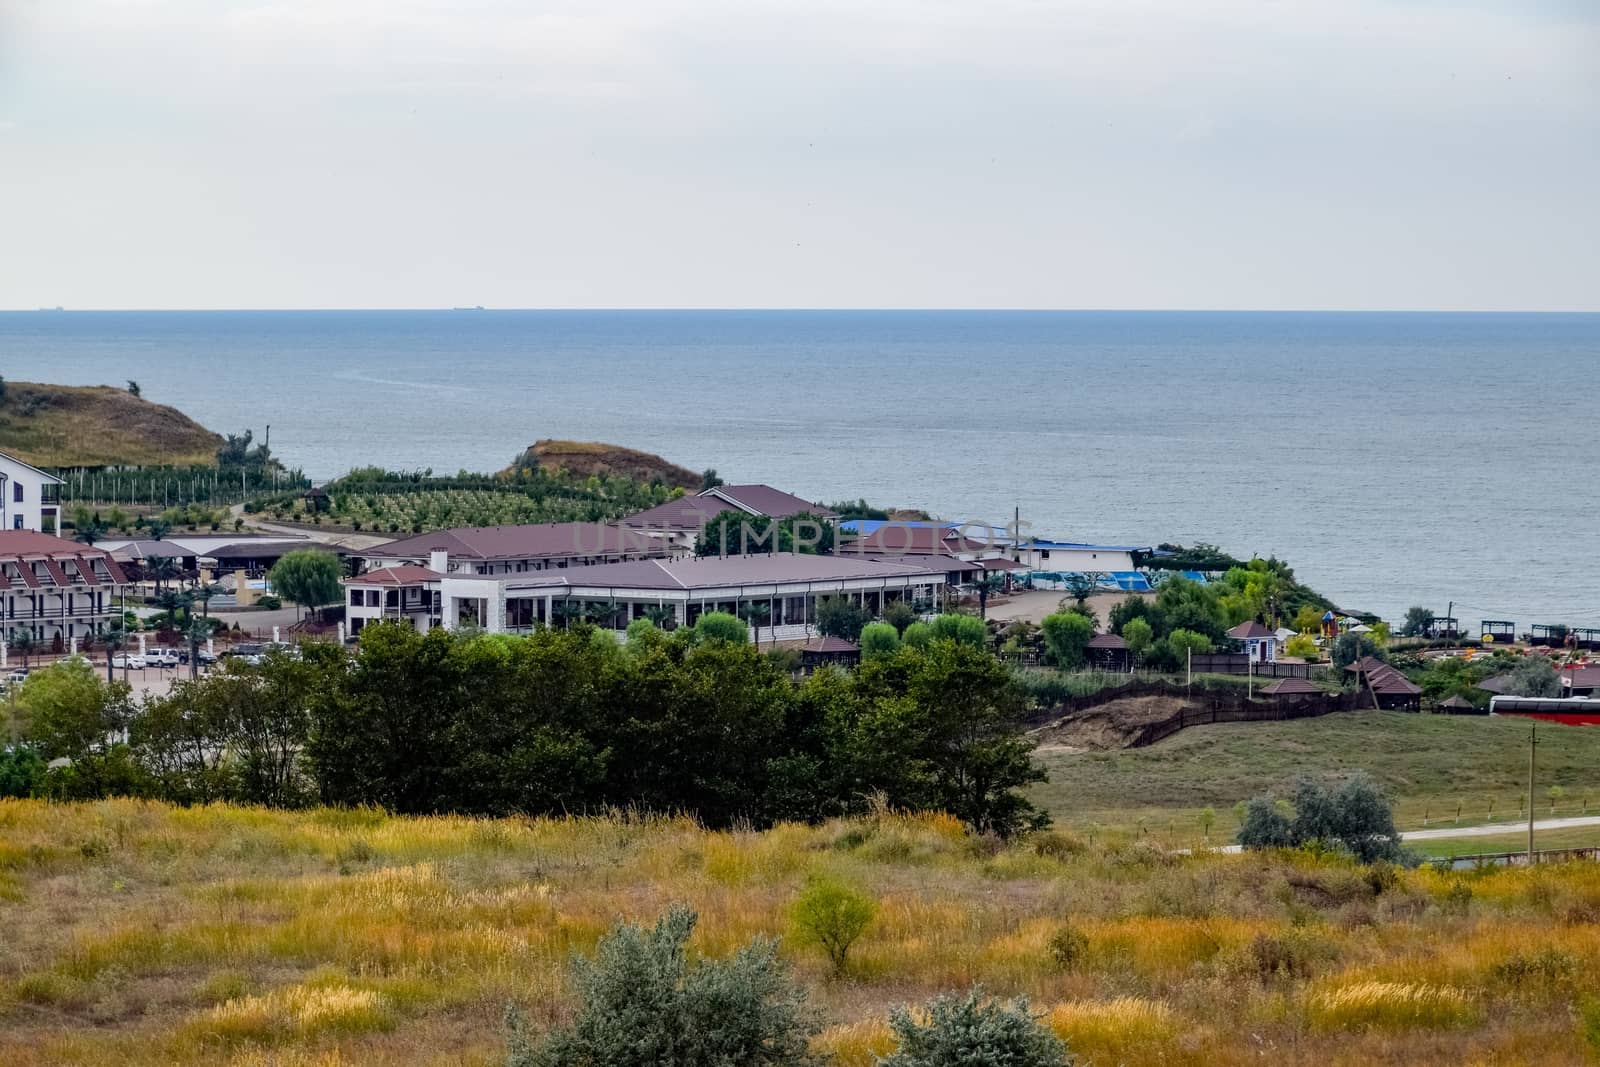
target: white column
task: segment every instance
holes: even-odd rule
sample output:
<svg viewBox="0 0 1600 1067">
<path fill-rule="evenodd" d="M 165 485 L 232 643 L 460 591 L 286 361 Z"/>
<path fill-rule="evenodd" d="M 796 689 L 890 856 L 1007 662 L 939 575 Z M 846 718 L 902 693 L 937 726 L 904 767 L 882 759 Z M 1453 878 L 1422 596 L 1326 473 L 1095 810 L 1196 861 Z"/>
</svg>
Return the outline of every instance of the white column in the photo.
<svg viewBox="0 0 1600 1067">
<path fill-rule="evenodd" d="M 338 639 L 341 646 L 345 643 L 347 638 L 346 623 L 343 619 L 338 622 Z"/>
<path fill-rule="evenodd" d="M 214 638 L 208 637 L 206 641 L 206 648 L 208 655 L 215 656 L 214 643 Z"/>
<path fill-rule="evenodd" d="M 277 626 L 272 626 L 272 642 L 275 644 L 279 643 L 280 637 L 280 628 Z"/>
<path fill-rule="evenodd" d="M 0 637 L 0 670 L 4 670 L 7 666 L 8 662 L 8 647 L 6 642 L 3 637 Z"/>
<path fill-rule="evenodd" d="M 138 634 L 139 654 L 140 656 L 144 656 L 146 652 L 146 635 L 143 631 Z"/>
</svg>

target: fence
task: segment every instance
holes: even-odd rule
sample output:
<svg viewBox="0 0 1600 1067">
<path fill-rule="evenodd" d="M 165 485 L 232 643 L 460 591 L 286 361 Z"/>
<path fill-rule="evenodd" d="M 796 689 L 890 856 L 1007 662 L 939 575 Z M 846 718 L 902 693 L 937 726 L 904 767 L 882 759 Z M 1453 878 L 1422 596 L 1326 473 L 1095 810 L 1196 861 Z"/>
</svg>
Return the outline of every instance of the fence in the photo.
<svg viewBox="0 0 1600 1067">
<path fill-rule="evenodd" d="M 1472 869 L 1485 866 L 1527 866 L 1530 860 L 1527 850 L 1522 851 L 1451 856 L 1430 861 L 1436 866 L 1445 866 L 1457 870 Z M 1600 848 L 1578 848 L 1535 850 L 1532 858 L 1534 863 L 1553 863 L 1600 860 Z"/>
<path fill-rule="evenodd" d="M 1251 699 L 1245 693 L 1191 688 L 1170 682 L 1134 679 L 1125 684 L 1108 687 L 1089 694 L 1064 698 L 1053 704 L 1040 720 L 1054 722 L 1117 700 L 1154 696 L 1185 701 L 1187 706 L 1168 719 L 1142 726 L 1128 740 L 1127 747 L 1141 747 L 1154 744 L 1188 727 L 1233 722 L 1283 721 L 1315 717 L 1356 708 L 1359 694 L 1311 694 L 1280 698 Z"/>
<path fill-rule="evenodd" d="M 1295 677 L 1311 679 L 1324 673 L 1331 668 L 1326 664 L 1255 662 L 1252 667 L 1250 657 L 1241 653 L 1208 653 L 1193 655 L 1190 666 L 1195 673 L 1206 673 L 1240 675 L 1252 674 L 1265 678 Z"/>
</svg>

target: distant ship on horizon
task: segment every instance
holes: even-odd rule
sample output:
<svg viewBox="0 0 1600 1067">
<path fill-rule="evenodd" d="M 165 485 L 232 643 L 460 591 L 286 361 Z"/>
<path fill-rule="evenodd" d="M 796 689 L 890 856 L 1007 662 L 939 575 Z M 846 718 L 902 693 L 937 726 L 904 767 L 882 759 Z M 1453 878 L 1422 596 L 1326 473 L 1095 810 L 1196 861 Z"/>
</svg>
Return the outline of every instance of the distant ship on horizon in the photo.
<svg viewBox="0 0 1600 1067">
<path fill-rule="evenodd" d="M 56 306 L 54 307 L 40 307 L 36 310 L 43 312 L 62 312 L 65 310 L 63 306 Z"/>
<path fill-rule="evenodd" d="M 462 306 L 450 308 L 453 311 L 478 311 L 480 312 L 486 310 L 484 306 L 480 305 L 474 306 Z"/>
</svg>

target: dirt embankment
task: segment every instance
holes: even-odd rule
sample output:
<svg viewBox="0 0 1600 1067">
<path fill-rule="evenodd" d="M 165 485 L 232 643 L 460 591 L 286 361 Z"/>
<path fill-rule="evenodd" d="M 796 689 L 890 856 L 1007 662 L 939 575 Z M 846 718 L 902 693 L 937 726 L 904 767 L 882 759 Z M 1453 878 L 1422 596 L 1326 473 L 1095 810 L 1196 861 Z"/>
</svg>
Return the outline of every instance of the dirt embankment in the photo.
<svg viewBox="0 0 1600 1067">
<path fill-rule="evenodd" d="M 1176 718 L 1186 710 L 1199 710 L 1201 706 L 1193 702 L 1162 696 L 1147 696 L 1120 699 L 1078 712 L 1034 731 L 1033 735 L 1042 751 L 1097 751 L 1125 748 L 1143 727 Z"/>
<path fill-rule="evenodd" d="M 668 486 L 693 491 L 701 488 L 702 478 L 700 474 L 670 462 L 657 455 L 606 443 L 541 439 L 519 456 L 512 469 L 537 467 L 549 472 L 564 470 L 577 477 L 621 475 L 638 483 L 660 482 Z"/>
</svg>

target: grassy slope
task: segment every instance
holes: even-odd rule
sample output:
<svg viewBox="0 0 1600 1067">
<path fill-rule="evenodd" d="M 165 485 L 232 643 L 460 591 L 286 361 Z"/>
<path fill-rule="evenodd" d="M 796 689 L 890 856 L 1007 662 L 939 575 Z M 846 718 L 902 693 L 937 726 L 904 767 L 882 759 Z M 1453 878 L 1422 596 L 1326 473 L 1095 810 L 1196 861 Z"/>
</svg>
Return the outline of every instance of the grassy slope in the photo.
<svg viewBox="0 0 1600 1067">
<path fill-rule="evenodd" d="M 0 450 L 39 467 L 214 464 L 216 450 L 222 439 L 175 409 L 136 398 L 123 389 L 106 386 L 78 387 L 7 381 L 5 402 L 0 405 Z"/>
<path fill-rule="evenodd" d="M 533 1027 L 543 1028 L 571 1007 L 561 974 L 569 951 L 586 951 L 617 917 L 649 921 L 671 901 L 687 901 L 702 914 L 692 947 L 720 957 L 756 934 L 783 934 L 789 905 L 814 873 L 845 877 L 878 900 L 878 916 L 855 951 L 849 980 L 832 982 L 817 952 L 788 940 L 784 949 L 822 1016 L 819 1049 L 838 1053 L 837 1067 L 864 1067 L 889 1046 L 880 1021 L 890 1006 L 979 983 L 996 995 L 1026 994 L 1088 1062 L 1129 1066 L 1566 1064 L 1582 1061 L 1574 1011 L 1600 961 L 1600 865 L 1466 875 L 1406 872 L 1379 894 L 1361 871 L 1306 858 L 1199 855 L 1163 858 L 1150 849 L 1072 851 L 1059 837 L 1047 856 L 1026 842 L 1004 848 L 967 836 L 948 817 L 884 818 L 750 834 L 710 834 L 682 821 L 400 819 L 365 811 L 288 813 L 220 807 L 181 810 L 132 801 L 56 806 L 34 801 L 0 801 L 0 1063 L 21 1067 L 117 1064 L 121 1067 L 423 1065 L 483 1067 L 504 1062 L 502 1007 L 516 1000 Z M 1076 964 L 1054 965 L 1049 941 L 1067 919 L 1083 939 Z M 1506 961 L 1553 951 L 1562 966 L 1507 977 Z M 1298 961 L 1291 975 L 1262 967 L 1279 956 Z"/>
<path fill-rule="evenodd" d="M 580 478 L 620 474 L 636 482 L 647 483 L 658 478 L 667 486 L 697 491 L 701 484 L 701 475 L 650 453 L 604 443 L 544 439 L 535 443 L 519 461 L 533 460 L 550 473 L 563 468 Z"/>
<path fill-rule="evenodd" d="M 1145 830 L 1187 845 L 1198 835 L 1197 813 L 1208 805 L 1217 812 L 1217 831 L 1231 835 L 1236 802 L 1270 791 L 1287 789 L 1298 775 L 1365 770 L 1384 786 L 1396 804 L 1397 823 L 1404 829 L 1421 828 L 1425 813 L 1435 825 L 1454 816 L 1459 802 L 1463 824 L 1487 822 L 1491 801 L 1495 820 L 1514 820 L 1526 785 L 1528 724 L 1505 718 L 1432 716 L 1386 712 L 1358 712 L 1283 723 L 1241 723 L 1192 728 L 1150 748 L 1074 755 L 1045 749 L 1040 755 L 1052 778 L 1035 793 L 1063 825 L 1126 831 L 1144 821 Z M 1569 793 L 1558 814 L 1577 814 L 1585 789 L 1600 800 L 1600 729 L 1546 726 L 1540 729 L 1538 791 L 1541 815 L 1549 812 L 1543 791 L 1552 784 L 1561 784 Z"/>
</svg>

